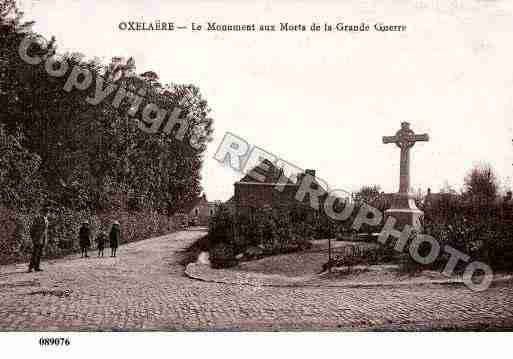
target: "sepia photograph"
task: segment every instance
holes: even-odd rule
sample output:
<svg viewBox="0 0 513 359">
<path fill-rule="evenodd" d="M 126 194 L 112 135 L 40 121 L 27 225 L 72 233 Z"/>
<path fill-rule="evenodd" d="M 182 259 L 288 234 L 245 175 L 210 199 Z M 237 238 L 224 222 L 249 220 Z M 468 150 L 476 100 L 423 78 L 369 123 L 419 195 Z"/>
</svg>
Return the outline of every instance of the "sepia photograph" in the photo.
<svg viewBox="0 0 513 359">
<path fill-rule="evenodd" d="M 492 347 L 481 338 L 498 339 L 506 346 L 513 324 L 513 2 L 508 0 L 367 0 L 359 1 L 253 0 L 172 1 L 0 0 L 0 344 L 33 350 L 34 355 L 104 347 L 129 357 L 132 348 L 176 346 L 175 356 L 249 355 L 332 356 L 346 346 L 348 355 L 380 356 L 407 341 L 410 348 L 438 346 L 449 339 Z M 488 354 L 447 344 L 453 350 L 468 350 L 479 359 Z"/>
</svg>

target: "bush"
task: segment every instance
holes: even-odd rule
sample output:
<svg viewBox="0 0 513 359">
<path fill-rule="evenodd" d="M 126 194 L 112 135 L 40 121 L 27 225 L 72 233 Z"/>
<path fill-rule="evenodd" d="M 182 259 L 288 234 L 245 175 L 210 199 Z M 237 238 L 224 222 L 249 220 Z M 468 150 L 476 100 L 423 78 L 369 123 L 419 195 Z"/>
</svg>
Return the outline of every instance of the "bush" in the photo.
<svg viewBox="0 0 513 359">
<path fill-rule="evenodd" d="M 353 246 L 344 247 L 344 252 L 340 254 L 338 252 L 333 259 L 323 264 L 323 271 L 327 270 L 330 267 L 347 267 L 348 272 L 350 272 L 352 267 L 356 265 L 369 265 L 385 263 L 392 261 L 397 258 L 396 252 L 389 246 L 381 245 L 377 248 L 367 248 L 357 245 Z"/>
<path fill-rule="evenodd" d="M 221 205 L 215 213 L 211 218 L 209 224 L 209 241 L 212 247 L 213 247 L 220 243 L 226 243 L 233 244 L 233 237 L 234 219 L 232 215 L 226 206 Z"/>
<path fill-rule="evenodd" d="M 217 243 L 210 248 L 209 252 L 211 264 L 212 268 L 226 268 L 231 267 L 237 264 L 237 260 L 235 259 L 235 255 L 233 246 L 229 244 L 225 243 Z"/>
<path fill-rule="evenodd" d="M 219 259 L 217 266 L 233 265 L 236 254 L 245 254 L 247 258 L 258 258 L 264 255 L 271 255 L 307 249 L 311 247 L 310 239 L 314 237 L 314 230 L 312 226 L 304 222 L 305 217 L 299 217 L 296 212 L 287 210 L 256 209 L 250 214 L 233 215 L 226 207 L 221 206 L 211 219 L 209 229 L 209 244 L 211 260 L 215 261 Z"/>
<path fill-rule="evenodd" d="M 0 236 L 0 263 L 8 263 L 10 258 L 16 258 L 18 254 L 17 251 L 19 244 L 18 244 L 22 238 L 22 229 L 19 227 L 23 226 L 17 221 L 16 214 L 13 210 L 11 210 L 4 208 L 0 208 L 0 230 L 2 234 Z"/>
<path fill-rule="evenodd" d="M 425 209 L 425 231 L 443 245 L 449 245 L 470 256 L 470 260 L 481 260 L 491 266 L 493 270 L 513 270 L 513 206 L 509 203 L 499 203 L 481 200 L 480 196 L 475 196 L 451 201 L 443 200 Z M 460 265 L 456 270 L 461 270 L 465 267 Z"/>
<path fill-rule="evenodd" d="M 226 206 L 221 205 L 211 219 L 209 224 L 208 243 L 210 260 L 213 268 L 226 268 L 235 265 L 237 262 L 235 258 L 234 231 L 234 219 Z"/>
</svg>

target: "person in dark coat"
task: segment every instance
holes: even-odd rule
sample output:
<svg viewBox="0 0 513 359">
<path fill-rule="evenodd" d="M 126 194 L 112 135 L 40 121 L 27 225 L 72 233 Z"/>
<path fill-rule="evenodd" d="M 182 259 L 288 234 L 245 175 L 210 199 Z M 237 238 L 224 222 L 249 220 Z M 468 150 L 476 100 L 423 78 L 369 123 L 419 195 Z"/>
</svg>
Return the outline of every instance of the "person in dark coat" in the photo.
<svg viewBox="0 0 513 359">
<path fill-rule="evenodd" d="M 79 244 L 81 248 L 81 257 L 89 257 L 88 254 L 88 249 L 91 245 L 90 236 L 91 236 L 91 232 L 89 226 L 89 222 L 85 221 L 84 221 L 81 226 L 79 232 Z"/>
<path fill-rule="evenodd" d="M 48 212 L 47 208 L 42 208 L 40 215 L 35 218 L 33 223 L 30 229 L 30 235 L 32 240 L 33 246 L 32 254 L 31 259 L 29 265 L 28 272 L 31 272 L 33 270 L 38 271 L 42 271 L 40 268 L 40 263 L 43 252 L 44 247 L 47 242 L 48 238 Z"/>
<path fill-rule="evenodd" d="M 111 257 L 116 257 L 116 253 L 119 243 L 121 235 L 120 230 L 120 225 L 118 221 L 114 221 L 109 235 L 111 252 Z"/>
<path fill-rule="evenodd" d="M 107 233 L 104 231 L 100 231 L 96 238 L 98 253 L 98 257 L 103 257 L 104 253 L 105 241 L 106 243 L 107 237 Z"/>
</svg>

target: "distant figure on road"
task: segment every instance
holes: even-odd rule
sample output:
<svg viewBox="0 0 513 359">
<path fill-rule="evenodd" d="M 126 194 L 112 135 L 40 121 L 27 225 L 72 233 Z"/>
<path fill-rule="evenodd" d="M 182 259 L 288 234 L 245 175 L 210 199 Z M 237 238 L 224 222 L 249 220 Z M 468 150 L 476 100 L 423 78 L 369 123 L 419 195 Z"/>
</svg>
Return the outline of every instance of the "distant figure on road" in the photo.
<svg viewBox="0 0 513 359">
<path fill-rule="evenodd" d="M 79 244 L 81 248 L 81 257 L 89 257 L 88 254 L 88 249 L 91 245 L 90 236 L 91 236 L 91 232 L 89 226 L 89 222 L 87 221 L 83 221 L 79 231 Z"/>
<path fill-rule="evenodd" d="M 105 243 L 107 239 L 107 233 L 104 231 L 99 231 L 99 232 L 96 238 L 98 253 L 98 257 L 103 257 L 104 255 L 104 251 Z"/>
<path fill-rule="evenodd" d="M 40 268 L 40 263 L 44 247 L 47 243 L 48 231 L 48 209 L 44 207 L 41 211 L 40 215 L 35 218 L 33 223 L 30 229 L 30 233 L 33 245 L 32 254 L 28 270 L 29 273 L 33 269 L 36 271 L 42 271 Z"/>
<path fill-rule="evenodd" d="M 116 254 L 117 248 L 119 244 L 121 234 L 120 233 L 120 224 L 118 221 L 114 221 L 112 225 L 112 226 L 109 237 L 110 237 L 111 257 L 116 257 Z"/>
</svg>

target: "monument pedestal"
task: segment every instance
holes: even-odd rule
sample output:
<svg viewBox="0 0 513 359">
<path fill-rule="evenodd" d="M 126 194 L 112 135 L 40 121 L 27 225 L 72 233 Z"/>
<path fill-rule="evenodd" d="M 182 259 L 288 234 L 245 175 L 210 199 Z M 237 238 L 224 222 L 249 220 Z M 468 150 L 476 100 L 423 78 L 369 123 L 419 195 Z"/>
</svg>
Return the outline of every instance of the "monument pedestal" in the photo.
<svg viewBox="0 0 513 359">
<path fill-rule="evenodd" d="M 412 226 L 419 234 L 422 230 L 422 224 L 421 220 L 424 214 L 415 204 L 414 196 L 409 193 L 397 193 L 393 195 L 391 208 L 385 211 L 385 221 L 391 216 L 396 219 L 396 223 L 394 227 L 401 232 L 406 224 Z"/>
<path fill-rule="evenodd" d="M 400 130 L 396 132 L 395 136 L 383 136 L 383 143 L 394 143 L 401 149 L 400 158 L 400 171 L 399 192 L 392 197 L 392 205 L 390 209 L 385 212 L 385 222 L 391 216 L 396 219 L 396 223 L 395 228 L 401 232 L 406 224 L 411 225 L 419 234 L 422 230 L 422 222 L 423 212 L 416 207 L 413 195 L 409 193 L 410 185 L 410 151 L 416 142 L 421 141 L 428 141 L 429 137 L 427 134 L 417 135 L 411 130 L 409 122 L 402 122 Z"/>
</svg>

